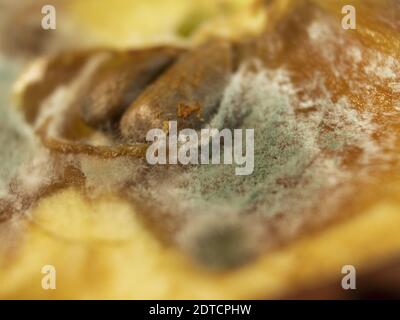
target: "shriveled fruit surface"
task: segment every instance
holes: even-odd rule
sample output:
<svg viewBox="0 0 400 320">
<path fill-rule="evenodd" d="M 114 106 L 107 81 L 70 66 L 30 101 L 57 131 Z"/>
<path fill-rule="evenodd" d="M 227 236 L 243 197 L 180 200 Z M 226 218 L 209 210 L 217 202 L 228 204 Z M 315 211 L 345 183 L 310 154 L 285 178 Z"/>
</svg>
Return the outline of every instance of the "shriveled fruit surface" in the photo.
<svg viewBox="0 0 400 320">
<path fill-rule="evenodd" d="M 129 51 L 99 50 L 65 53 L 33 65 L 37 78 L 22 77 L 17 84 L 17 98 L 30 130 L 36 134 L 29 142 L 33 150 L 26 161 L 10 179 L 1 202 L 3 221 L 0 234 L 5 240 L 1 292 L 4 297 L 185 298 L 243 298 L 280 297 L 313 284 L 341 278 L 341 266 L 351 264 L 363 271 L 400 251 L 399 225 L 400 71 L 400 32 L 397 1 L 370 1 L 355 2 L 359 18 L 356 30 L 343 30 L 341 22 L 342 1 L 270 1 L 254 7 L 265 12 L 267 24 L 262 32 L 233 39 L 213 38 L 188 47 L 170 46 Z M 174 166 L 149 166 L 144 159 L 146 131 L 152 128 L 165 129 L 165 122 L 177 120 L 183 128 L 255 128 L 255 169 L 251 176 L 235 176 L 233 165 Z M 43 264 L 55 264 L 58 274 L 58 289 L 52 293 L 40 289 L 40 269 Z"/>
</svg>

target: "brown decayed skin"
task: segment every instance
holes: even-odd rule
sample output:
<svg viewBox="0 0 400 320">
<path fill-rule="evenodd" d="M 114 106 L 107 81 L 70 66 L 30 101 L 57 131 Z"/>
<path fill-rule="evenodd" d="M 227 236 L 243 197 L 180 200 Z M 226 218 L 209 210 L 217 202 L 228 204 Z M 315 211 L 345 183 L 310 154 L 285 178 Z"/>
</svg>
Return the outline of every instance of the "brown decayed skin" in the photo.
<svg viewBox="0 0 400 320">
<path fill-rule="evenodd" d="M 198 129 L 204 124 L 217 107 L 222 97 L 223 92 L 232 71 L 232 52 L 230 43 L 223 40 L 215 40 L 183 56 L 169 69 L 142 93 L 132 104 L 122 118 L 120 126 L 122 134 L 127 140 L 140 142 L 145 140 L 147 131 L 153 128 L 163 128 L 163 122 L 174 120 L 178 122 L 178 128 L 191 128 Z M 182 105 L 191 106 L 200 106 L 201 117 L 194 113 L 179 117 Z"/>
<path fill-rule="evenodd" d="M 88 50 L 90 51 L 74 52 L 69 52 L 50 57 L 46 65 L 44 74 L 41 80 L 32 82 L 26 87 L 21 95 L 19 104 L 23 106 L 22 110 L 28 123 L 34 123 L 39 110 L 39 108 L 44 99 L 50 95 L 59 85 L 67 83 L 75 77 L 91 56 L 97 52 L 97 50 Z"/>
<path fill-rule="evenodd" d="M 102 127 L 106 126 L 112 122 L 118 120 L 126 109 L 148 85 L 174 61 L 183 50 L 172 48 L 152 48 L 146 49 L 115 53 L 113 57 L 99 67 L 93 77 L 93 80 L 79 101 L 81 114 L 86 123 L 95 127 Z"/>
</svg>

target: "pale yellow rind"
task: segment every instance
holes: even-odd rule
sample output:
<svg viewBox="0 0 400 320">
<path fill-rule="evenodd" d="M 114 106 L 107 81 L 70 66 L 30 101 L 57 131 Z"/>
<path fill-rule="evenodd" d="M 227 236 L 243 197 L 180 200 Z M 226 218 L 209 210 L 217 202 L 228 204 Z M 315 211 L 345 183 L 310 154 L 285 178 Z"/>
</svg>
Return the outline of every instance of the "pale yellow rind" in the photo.
<svg viewBox="0 0 400 320">
<path fill-rule="evenodd" d="M 0 260 L 0 298 L 89 298 L 166 299 L 185 298 L 208 299 L 247 298 L 272 298 L 311 284 L 333 279 L 340 281 L 342 265 L 350 264 L 363 268 L 371 260 L 376 262 L 400 250 L 400 236 L 398 232 L 400 205 L 382 202 L 365 212 L 320 232 L 306 236 L 279 250 L 264 255 L 258 260 L 239 270 L 226 273 L 210 273 L 195 266 L 179 252 L 163 245 L 143 226 L 132 208 L 126 201 L 114 196 L 110 196 L 95 200 L 87 200 L 75 189 L 69 189 L 42 200 L 32 213 L 33 221 L 29 224 L 19 249 L 10 262 L 4 255 Z M 57 290 L 42 290 L 42 266 L 51 264 L 57 268 Z"/>
</svg>

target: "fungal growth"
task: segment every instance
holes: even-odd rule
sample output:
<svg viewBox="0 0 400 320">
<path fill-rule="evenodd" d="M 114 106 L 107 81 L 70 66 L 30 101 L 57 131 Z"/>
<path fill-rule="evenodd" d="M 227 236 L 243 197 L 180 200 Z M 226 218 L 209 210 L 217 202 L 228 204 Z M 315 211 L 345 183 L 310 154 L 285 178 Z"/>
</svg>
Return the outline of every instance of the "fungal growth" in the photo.
<svg viewBox="0 0 400 320">
<path fill-rule="evenodd" d="M 35 139 L 51 173 L 41 170 L 31 170 L 30 175 L 40 182 L 36 194 L 29 193 L 17 172 L 8 170 L 17 177 L 5 187 L 0 204 L 16 191 L 24 206 L 12 209 L 5 205 L 1 207 L 3 217 L 5 211 L 28 212 L 39 198 L 68 186 L 77 188 L 90 199 L 113 192 L 129 200 L 161 241 L 180 248 L 200 264 L 211 269 L 225 270 L 244 264 L 263 252 L 345 215 L 354 215 L 366 200 L 366 192 L 388 178 L 393 170 L 399 170 L 398 147 L 400 143 L 398 124 L 400 120 L 400 57 L 394 53 L 391 42 L 368 39 L 368 34 L 346 32 L 334 17 L 308 2 L 300 2 L 277 23 L 270 25 L 262 34 L 234 42 L 216 38 L 190 49 L 167 47 L 127 51 L 94 50 L 89 52 L 63 54 L 37 63 L 32 67 L 30 77 L 26 76 L 17 84 L 20 107 L 36 136 L 25 139 L 28 150 Z M 177 121 L 179 130 L 186 128 L 198 130 L 205 128 L 254 129 L 255 137 L 254 173 L 248 176 L 236 176 L 234 165 L 151 166 L 145 159 L 147 131 L 156 128 L 169 132 L 165 126 L 168 121 Z M 22 133 L 9 130 L 17 142 Z M 44 168 L 38 155 L 37 167 Z"/>
</svg>

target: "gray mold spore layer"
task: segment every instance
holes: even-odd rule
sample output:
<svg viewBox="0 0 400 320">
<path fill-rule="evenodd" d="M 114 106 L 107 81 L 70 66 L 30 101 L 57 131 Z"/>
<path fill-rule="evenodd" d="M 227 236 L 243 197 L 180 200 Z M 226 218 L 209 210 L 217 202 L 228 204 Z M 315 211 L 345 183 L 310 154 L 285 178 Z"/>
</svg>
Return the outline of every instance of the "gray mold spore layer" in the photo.
<svg viewBox="0 0 400 320">
<path fill-rule="evenodd" d="M 11 85 L 15 80 L 19 70 L 19 65 L 4 58 L 0 57 L 0 196 L 4 196 L 7 191 L 10 181 L 17 173 L 21 165 L 31 159 L 34 152 L 35 141 L 34 136 L 31 130 L 24 121 L 21 114 L 13 107 L 10 101 L 11 89 Z"/>
</svg>

